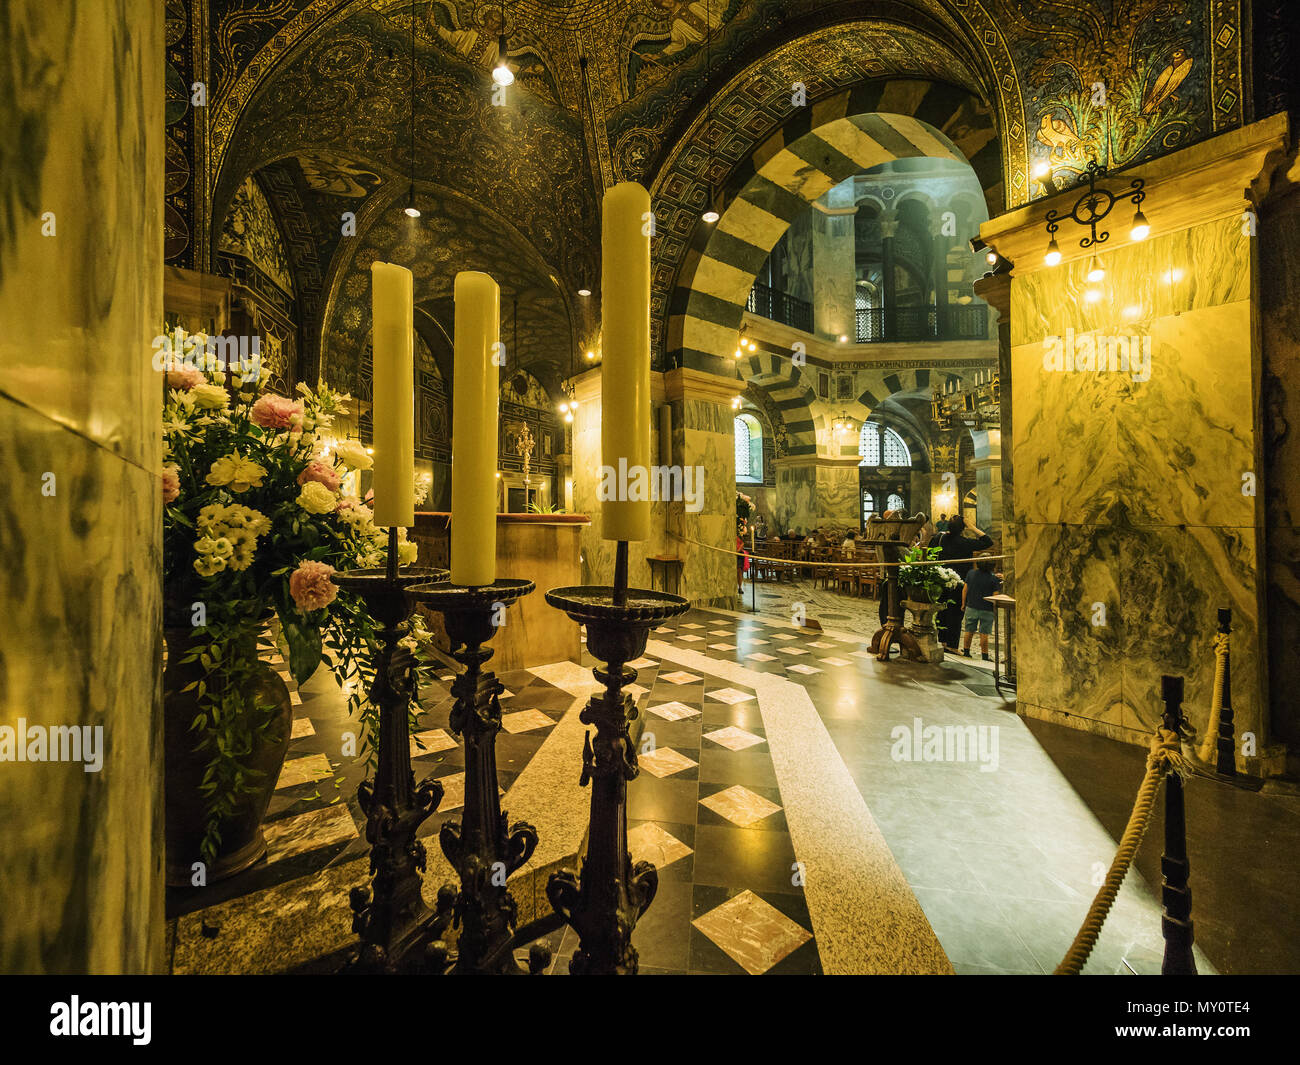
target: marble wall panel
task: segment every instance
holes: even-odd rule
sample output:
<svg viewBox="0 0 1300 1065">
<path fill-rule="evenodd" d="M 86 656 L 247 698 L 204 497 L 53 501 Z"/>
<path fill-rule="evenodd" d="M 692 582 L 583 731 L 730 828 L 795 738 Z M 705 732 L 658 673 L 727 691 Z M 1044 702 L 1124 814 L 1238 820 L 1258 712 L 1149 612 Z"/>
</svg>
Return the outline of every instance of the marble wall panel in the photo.
<svg viewBox="0 0 1300 1065">
<path fill-rule="evenodd" d="M 106 973 L 155 971 L 161 963 L 163 933 L 161 727 L 160 499 L 158 475 L 130 463 L 37 412 L 0 396 L 0 463 L 24 473 L 0 503 L 0 536 L 6 559 L 0 582 L 0 726 L 85 726 L 102 729 L 104 763 L 97 773 L 67 762 L 0 762 L 0 803 L 8 826 L 0 836 L 0 866 L 6 919 L 0 922 L 0 972 Z M 54 473 L 54 496 L 41 495 L 42 472 Z"/>
<path fill-rule="evenodd" d="M 1064 334 L 1065 330 L 1115 332 L 1118 327 L 1186 311 L 1251 299 L 1253 243 L 1242 233 L 1242 219 L 1233 215 L 1184 230 L 1153 236 L 1145 241 L 1098 253 L 1106 275 L 1098 287 L 1100 299 L 1087 298 L 1089 258 L 1084 256 L 1053 268 L 1032 268 L 1015 276 L 1010 312 L 1011 347 L 1040 342 L 1045 335 Z M 1077 226 L 1061 230 L 1062 248 L 1072 255 Z M 1158 212 L 1147 212 L 1158 231 Z"/>
<path fill-rule="evenodd" d="M 0 762 L 0 802 L 7 828 L 0 836 L 0 879 L 6 917 L 0 923 L 0 972 L 104 973 L 161 971 L 164 940 L 160 676 L 161 423 L 159 378 L 149 365 L 151 339 L 160 329 L 162 311 L 163 9 L 153 0 L 115 0 L 79 5 L 11 0 L 0 17 L 0 47 L 12 76 L 0 121 L 0 141 L 15 148 L 0 176 L 0 459 L 10 474 L 9 489 L 0 500 L 0 604 L 0 726 L 51 725 L 102 728 L 104 757 L 97 773 L 68 762 Z"/>
<path fill-rule="evenodd" d="M 1160 718 L 1159 679 L 1163 673 L 1186 677 L 1188 717 L 1202 729 L 1209 713 L 1216 608 L 1233 608 L 1233 695 L 1238 731 L 1269 735 L 1263 701 L 1266 670 L 1259 651 L 1261 510 L 1258 498 L 1243 489 L 1243 475 L 1262 468 L 1262 447 L 1257 430 L 1258 362 L 1253 341 L 1252 254 L 1237 219 L 1222 219 L 1103 255 L 1102 298 L 1088 300 L 1084 262 L 1016 277 L 1011 294 L 1013 419 L 1012 456 L 1017 479 L 1015 498 L 1019 698 L 1026 712 L 1063 719 L 1138 742 Z M 1109 367 L 1058 371 L 1044 366 L 1044 336 L 1067 336 L 1083 336 L 1150 338 L 1150 377 Z M 1105 608 L 1106 625 L 1093 625 L 1094 603 Z"/>
<path fill-rule="evenodd" d="M 152 258 L 162 239 L 161 201 L 163 102 L 161 10 L 147 0 L 106 0 L 91 5 L 15 0 L 6 3 L 8 64 L 14 72 L 13 95 L 0 110 L 0 141 L 8 147 L 0 183 L 0 390 L 147 468 L 154 466 L 159 444 L 157 375 L 136 373 L 135 363 L 151 359 L 150 339 L 162 331 L 161 305 L 146 296 L 162 286 Z"/>
</svg>

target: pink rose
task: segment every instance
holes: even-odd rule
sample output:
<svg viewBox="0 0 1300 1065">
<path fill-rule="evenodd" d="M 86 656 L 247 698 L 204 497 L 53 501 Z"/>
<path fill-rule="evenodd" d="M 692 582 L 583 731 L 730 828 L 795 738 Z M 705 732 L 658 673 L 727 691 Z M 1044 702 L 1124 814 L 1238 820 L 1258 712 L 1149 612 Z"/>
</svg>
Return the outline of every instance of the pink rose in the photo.
<svg viewBox="0 0 1300 1065">
<path fill-rule="evenodd" d="M 164 504 L 170 504 L 178 498 L 180 493 L 180 486 L 178 468 L 173 465 L 168 465 L 163 467 L 162 476 L 162 494 Z"/>
<path fill-rule="evenodd" d="M 290 592 L 300 612 L 308 613 L 327 606 L 336 598 L 338 590 L 331 579 L 335 571 L 331 565 L 317 561 L 302 561 L 290 578 Z"/>
<path fill-rule="evenodd" d="M 350 511 L 359 506 L 359 500 L 355 497 L 342 497 L 339 501 L 336 507 L 336 512 Z"/>
<path fill-rule="evenodd" d="M 205 376 L 200 370 L 193 366 L 187 366 L 183 364 L 176 364 L 167 370 L 167 384 L 170 388 L 188 391 L 196 386 L 205 382 Z"/>
<path fill-rule="evenodd" d="M 297 478 L 297 483 L 301 486 L 310 481 L 318 482 L 331 491 L 337 491 L 340 483 L 339 472 L 326 462 L 314 459 L 304 469 Z"/>
<path fill-rule="evenodd" d="M 301 404 L 284 397 L 268 393 L 259 398 L 253 405 L 250 414 L 251 420 L 260 427 L 275 429 L 287 429 L 292 426 L 301 424 L 304 411 Z"/>
</svg>

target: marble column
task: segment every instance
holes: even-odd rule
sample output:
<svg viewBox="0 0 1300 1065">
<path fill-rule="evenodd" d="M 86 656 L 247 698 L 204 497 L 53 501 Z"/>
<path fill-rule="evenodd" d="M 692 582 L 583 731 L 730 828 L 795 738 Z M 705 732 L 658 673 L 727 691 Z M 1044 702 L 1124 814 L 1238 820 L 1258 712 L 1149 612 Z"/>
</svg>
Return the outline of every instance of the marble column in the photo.
<svg viewBox="0 0 1300 1065">
<path fill-rule="evenodd" d="M 7 0 L 9 93 L 4 103 L 4 140 L 23 146 L 5 164 L 11 195 L 0 236 L 0 453 L 11 456 L 0 512 L 5 559 L 0 576 L 0 805 L 6 825 L 0 833 L 0 973 L 141 973 L 161 971 L 163 965 L 161 634 L 161 381 L 151 366 L 151 339 L 162 332 L 162 255 L 164 55 L 162 6 L 154 0 L 104 0 L 94 5 Z M 37 730 L 60 730 L 62 760 L 32 759 Z M 15 760 L 25 732 L 27 761 Z"/>
<path fill-rule="evenodd" d="M 1276 735 L 1294 752 L 1300 751 L 1300 702 L 1293 694 L 1300 689 L 1300 659 L 1294 651 L 1300 644 L 1300 291 L 1300 167 L 1293 163 L 1287 181 L 1276 183 L 1274 197 L 1262 204 L 1259 216 L 1261 335 L 1264 363 L 1266 465 L 1266 550 L 1268 578 L 1266 592 L 1270 713 Z"/>
<path fill-rule="evenodd" d="M 1043 265 L 1045 213 L 1072 205 L 1078 192 L 1061 192 L 984 224 L 980 236 L 1015 268 L 1010 288 L 1010 374 L 1003 374 L 1003 423 L 1016 473 L 1013 517 L 1017 610 L 1018 708 L 1021 712 L 1144 745 L 1161 718 L 1160 675 L 1186 677 L 1185 707 L 1192 725 L 1204 735 L 1211 705 L 1217 608 L 1233 609 L 1233 697 L 1240 769 L 1265 776 L 1282 771 L 1286 759 L 1270 713 L 1263 501 L 1272 446 L 1263 433 L 1258 240 L 1249 222 L 1289 145 L 1286 115 L 1279 115 L 1140 166 L 1123 176 L 1144 178 L 1151 235 L 1140 243 L 1127 236 L 1131 212 L 1121 200 L 1108 220 L 1102 283 L 1085 280 L 1090 252 L 1079 248 L 1080 230 L 1071 224 L 1058 237 L 1066 261 L 1053 268 Z M 1009 387 L 1015 406 L 1008 422 L 1005 398 Z"/>
<path fill-rule="evenodd" d="M 897 299 L 894 252 L 894 245 L 898 222 L 894 212 L 890 209 L 881 217 L 882 251 L 882 295 L 884 336 L 891 341 L 897 339 L 896 317 L 896 305 Z"/>
<path fill-rule="evenodd" d="M 978 526 L 996 539 L 1001 535 L 1003 500 L 1001 478 L 1001 433 L 999 429 L 973 431 L 974 453 L 973 463 L 976 474 L 976 521 Z"/>
<path fill-rule="evenodd" d="M 1005 593 L 1014 596 L 1016 584 L 1014 549 L 1016 530 L 1014 519 L 1014 468 L 1012 448 L 1002 446 L 1002 440 L 1010 438 L 1013 413 L 1013 395 L 1011 369 L 1011 274 L 987 274 L 973 283 L 974 292 L 987 303 L 996 316 L 995 322 L 1000 389 L 999 400 L 1000 429 L 998 478 L 1001 501 L 999 511 L 1000 530 L 1004 555 L 1013 556 L 1002 561 Z"/>
<path fill-rule="evenodd" d="M 681 593 L 696 604 L 736 607 L 738 588 L 735 557 L 698 545 L 703 544 L 734 550 L 736 528 L 734 426 L 732 399 L 742 391 L 738 379 L 684 367 L 663 374 L 664 397 L 671 410 L 671 465 L 694 479 L 697 498 L 670 501 L 663 505 L 670 552 L 683 558 Z M 698 543 L 682 542 L 678 537 Z"/>
<path fill-rule="evenodd" d="M 834 340 L 843 335 L 856 343 L 855 294 L 855 262 L 856 248 L 854 220 L 857 210 L 853 203 L 853 182 L 849 181 L 829 190 L 822 199 L 813 204 L 813 259 L 815 272 L 814 329 L 818 335 Z"/>
</svg>

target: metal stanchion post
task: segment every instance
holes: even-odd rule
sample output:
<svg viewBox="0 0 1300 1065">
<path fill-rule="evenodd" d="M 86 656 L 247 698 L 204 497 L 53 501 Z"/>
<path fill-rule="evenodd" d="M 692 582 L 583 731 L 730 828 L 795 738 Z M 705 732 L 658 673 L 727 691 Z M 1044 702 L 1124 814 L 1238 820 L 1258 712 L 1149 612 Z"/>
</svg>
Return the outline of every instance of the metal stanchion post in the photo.
<svg viewBox="0 0 1300 1065">
<path fill-rule="evenodd" d="M 1186 829 L 1183 781 L 1175 771 L 1166 775 L 1164 848 L 1161 859 L 1162 883 L 1162 932 L 1165 942 L 1161 975 L 1197 975 L 1193 953 L 1194 931 L 1191 917 L 1192 897 L 1189 885 L 1189 864 L 1186 848 Z M 1162 677 L 1162 697 L 1165 704 L 1163 723 L 1166 729 L 1180 735 L 1182 731 L 1183 678 L 1166 675 Z"/>
</svg>

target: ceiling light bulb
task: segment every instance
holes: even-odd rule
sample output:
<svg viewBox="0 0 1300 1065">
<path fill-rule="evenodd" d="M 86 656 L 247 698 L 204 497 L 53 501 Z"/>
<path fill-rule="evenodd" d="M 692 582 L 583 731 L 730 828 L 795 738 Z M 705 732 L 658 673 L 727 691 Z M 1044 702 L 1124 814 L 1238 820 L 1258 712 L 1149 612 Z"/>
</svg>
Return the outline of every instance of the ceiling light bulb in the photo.
<svg viewBox="0 0 1300 1065">
<path fill-rule="evenodd" d="M 411 218 L 416 218 L 420 217 L 420 211 L 412 205 L 404 208 L 404 213 Z"/>
<path fill-rule="evenodd" d="M 1087 280 L 1092 283 L 1098 283 L 1105 279 L 1105 272 L 1099 261 L 1098 257 L 1094 255 L 1089 265 Z"/>
<path fill-rule="evenodd" d="M 565 422 L 571 424 L 574 419 L 573 413 L 568 411 L 565 415 Z"/>
<path fill-rule="evenodd" d="M 989 265 L 996 265 L 998 258 L 996 251 L 989 250 L 986 255 L 986 260 Z"/>
<path fill-rule="evenodd" d="M 838 338 L 838 343 L 846 343 L 848 339 L 847 335 L 841 334 Z"/>
<path fill-rule="evenodd" d="M 714 223 L 719 220 L 720 216 L 716 211 L 710 208 L 702 214 L 702 220 L 707 223 Z"/>
<path fill-rule="evenodd" d="M 492 80 L 499 86 L 505 87 L 511 85 L 514 81 L 514 75 L 508 66 L 506 60 L 507 56 L 506 37 L 503 33 L 499 36 L 498 49 L 499 58 L 498 63 L 492 72 Z"/>
<path fill-rule="evenodd" d="M 1139 209 L 1135 214 L 1131 231 L 1131 238 L 1135 241 L 1140 241 L 1145 239 L 1150 233 L 1150 226 L 1143 212 Z"/>
<path fill-rule="evenodd" d="M 588 360 L 594 360 L 596 354 L 591 350 L 587 350 L 584 357 Z"/>
<path fill-rule="evenodd" d="M 578 295 L 581 297 L 589 297 L 591 294 L 591 290 L 585 287 L 578 290 Z"/>
<path fill-rule="evenodd" d="M 412 182 L 408 192 L 408 203 L 403 212 L 409 217 L 414 218 L 420 217 L 420 212 L 416 206 L 415 199 L 415 190 Z"/>
<path fill-rule="evenodd" d="M 561 402 L 558 408 L 562 413 L 567 412 L 568 408 L 567 402 Z"/>
<path fill-rule="evenodd" d="M 1057 241 L 1053 235 L 1049 243 L 1047 252 L 1045 256 L 1045 263 L 1049 266 L 1055 266 L 1060 263 L 1062 256 Z"/>
<path fill-rule="evenodd" d="M 741 349 L 738 347 L 733 353 L 733 359 L 739 359 L 742 354 Z"/>
<path fill-rule="evenodd" d="M 755 341 L 750 340 L 747 343 L 748 348 L 751 352 L 756 351 L 757 346 Z"/>
</svg>

